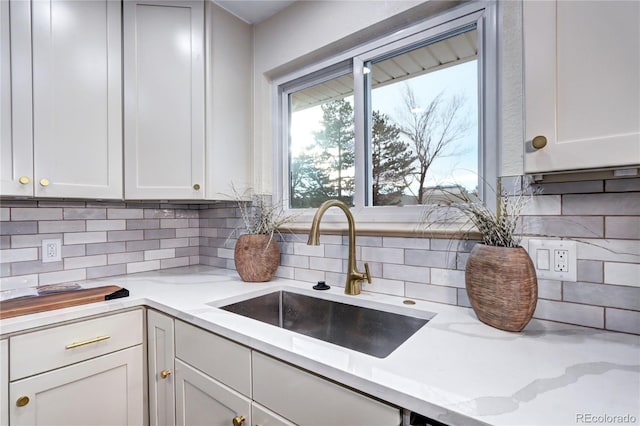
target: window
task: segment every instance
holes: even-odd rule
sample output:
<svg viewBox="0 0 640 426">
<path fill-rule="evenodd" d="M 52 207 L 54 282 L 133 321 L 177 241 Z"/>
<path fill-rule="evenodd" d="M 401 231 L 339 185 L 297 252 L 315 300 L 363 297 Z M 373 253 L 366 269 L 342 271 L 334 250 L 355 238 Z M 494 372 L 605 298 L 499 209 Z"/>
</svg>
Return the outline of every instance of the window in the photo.
<svg viewBox="0 0 640 426">
<path fill-rule="evenodd" d="M 402 206 L 410 210 L 437 199 L 438 193 L 465 190 L 483 198 L 488 188 L 495 188 L 497 172 L 497 65 L 493 6 L 473 4 L 456 9 L 323 63 L 308 68 L 277 83 L 281 121 L 279 169 L 283 171 L 280 181 L 281 198 L 288 200 L 290 208 L 315 208 L 327 199 L 338 198 L 361 211 L 374 216 L 390 206 Z"/>
</svg>

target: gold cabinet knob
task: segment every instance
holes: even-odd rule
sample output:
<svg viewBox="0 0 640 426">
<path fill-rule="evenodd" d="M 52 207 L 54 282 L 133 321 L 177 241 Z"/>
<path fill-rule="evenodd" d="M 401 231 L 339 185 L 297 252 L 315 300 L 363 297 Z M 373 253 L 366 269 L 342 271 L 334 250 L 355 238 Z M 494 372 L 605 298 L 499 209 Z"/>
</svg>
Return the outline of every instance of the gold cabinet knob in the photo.
<svg viewBox="0 0 640 426">
<path fill-rule="evenodd" d="M 233 426 L 241 426 L 245 421 L 246 420 L 244 416 L 237 416 L 233 418 Z"/>
<path fill-rule="evenodd" d="M 41 178 L 39 182 L 41 186 L 45 187 L 49 185 L 50 183 L 51 182 L 47 179 L 45 178 Z"/>
<path fill-rule="evenodd" d="M 19 179 L 19 183 L 23 185 L 29 184 L 30 182 L 30 178 L 26 176 L 21 176 Z"/>
<path fill-rule="evenodd" d="M 172 371 L 168 369 L 160 372 L 160 376 L 162 379 L 166 379 L 168 377 L 172 374 Z"/>
<path fill-rule="evenodd" d="M 29 402 L 30 401 L 29 397 L 25 396 L 22 396 L 16 400 L 16 406 L 21 407 L 26 406 Z"/>
<path fill-rule="evenodd" d="M 532 146 L 537 150 L 544 148 L 547 144 L 547 138 L 544 136 L 540 135 L 535 137 L 532 140 Z"/>
<path fill-rule="evenodd" d="M 199 190 L 201 188 L 200 184 L 197 184 L 197 183 L 193 185 L 193 189 L 195 190 Z"/>
</svg>

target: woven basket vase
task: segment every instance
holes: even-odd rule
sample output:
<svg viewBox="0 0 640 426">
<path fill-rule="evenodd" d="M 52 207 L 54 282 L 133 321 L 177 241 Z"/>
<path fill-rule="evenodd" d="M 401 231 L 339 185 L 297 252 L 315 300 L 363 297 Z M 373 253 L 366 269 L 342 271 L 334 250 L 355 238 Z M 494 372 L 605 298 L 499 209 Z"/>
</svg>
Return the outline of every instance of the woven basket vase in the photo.
<svg viewBox="0 0 640 426">
<path fill-rule="evenodd" d="M 488 246 L 483 244 L 476 244 L 471 253 L 466 266 L 465 277 L 466 290 L 473 309 L 480 320 L 489 325 L 502 330 L 511 331 L 521 331 L 528 323 L 532 317 L 537 303 L 537 280 L 534 266 L 527 252 L 521 247 L 512 248 Z"/>
<path fill-rule="evenodd" d="M 243 281 L 250 282 L 265 282 L 271 280 L 275 273 L 279 265 L 280 259 L 280 252 L 278 242 L 271 235 L 255 234 L 246 234 L 240 236 L 236 243 L 234 253 L 234 258 L 236 269 Z"/>
</svg>

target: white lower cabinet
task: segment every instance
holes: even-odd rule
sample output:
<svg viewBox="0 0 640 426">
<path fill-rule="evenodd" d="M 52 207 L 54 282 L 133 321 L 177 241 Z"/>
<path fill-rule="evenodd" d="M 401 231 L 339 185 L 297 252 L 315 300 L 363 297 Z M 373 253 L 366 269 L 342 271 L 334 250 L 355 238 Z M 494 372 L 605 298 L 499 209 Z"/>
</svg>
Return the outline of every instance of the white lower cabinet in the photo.
<svg viewBox="0 0 640 426">
<path fill-rule="evenodd" d="M 262 426 L 295 426 L 295 424 L 269 410 L 261 405 L 253 401 L 251 410 L 252 416 L 252 424 Z"/>
<path fill-rule="evenodd" d="M 141 425 L 143 421 L 143 409 L 142 344 L 134 347 L 14 382 L 10 383 L 10 400 L 13 402 L 10 415 L 12 426 L 59 425 L 105 425 Z"/>
<path fill-rule="evenodd" d="M 400 409 L 335 384 L 320 377 L 260 353 L 254 351 L 252 359 L 253 399 L 264 406 L 295 423 L 301 425 L 313 425 L 388 426 L 401 424 L 401 414 Z"/>
<path fill-rule="evenodd" d="M 164 369 L 175 368 L 172 381 L 164 382 L 169 386 L 175 385 L 175 424 L 180 425 L 288 426 L 297 425 L 321 426 L 342 425 L 390 426 L 401 424 L 402 418 L 400 409 L 347 388 L 194 326 L 153 311 L 149 311 L 148 320 L 150 407 L 151 425 L 172 425 L 171 409 L 160 410 L 159 383 L 162 379 L 157 375 Z M 175 343 L 175 358 L 173 363 L 168 359 Z M 167 335 L 172 326 L 175 331 L 174 339 Z M 173 405 L 166 397 L 162 405 Z M 162 395 L 169 395 L 171 391 L 166 390 Z"/>
<path fill-rule="evenodd" d="M 77 322 L 14 336 L 9 338 L 9 422 L 12 426 L 33 425 L 141 425 L 145 422 L 144 407 L 144 390 L 142 309 L 130 311 Z"/>
<path fill-rule="evenodd" d="M 149 394 L 149 420 L 150 426 L 174 426 L 176 421 L 175 410 L 175 367 L 174 322 L 173 318 L 151 310 L 147 310 L 147 339 L 148 353 L 147 351 Z"/>
<path fill-rule="evenodd" d="M 0 340 L 0 425 L 8 425 L 8 411 L 9 403 L 8 388 L 9 390 L 8 379 L 9 375 L 8 368 L 8 340 Z"/>
<path fill-rule="evenodd" d="M 176 403 L 177 425 L 182 426 L 198 425 L 223 426 L 238 425 L 243 424 L 247 426 L 253 424 L 251 418 L 251 400 L 245 396 L 185 363 L 176 359 Z"/>
</svg>

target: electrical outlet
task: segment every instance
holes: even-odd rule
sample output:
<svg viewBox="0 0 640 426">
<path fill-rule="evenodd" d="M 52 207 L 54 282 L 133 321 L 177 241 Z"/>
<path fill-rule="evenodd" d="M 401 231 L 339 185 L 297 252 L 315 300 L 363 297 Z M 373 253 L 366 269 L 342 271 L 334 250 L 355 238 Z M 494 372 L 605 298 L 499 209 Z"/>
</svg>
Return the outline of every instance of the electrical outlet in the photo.
<svg viewBox="0 0 640 426">
<path fill-rule="evenodd" d="M 550 239 L 531 239 L 528 246 L 529 248 L 528 252 L 534 263 L 538 279 L 545 279 L 565 281 L 577 281 L 577 245 L 575 241 L 571 241 Z"/>
<path fill-rule="evenodd" d="M 46 239 L 42 241 L 42 263 L 61 261 L 61 239 Z"/>
<path fill-rule="evenodd" d="M 568 272 L 569 268 L 568 267 L 568 250 L 562 249 L 554 249 L 554 272 Z"/>
</svg>

